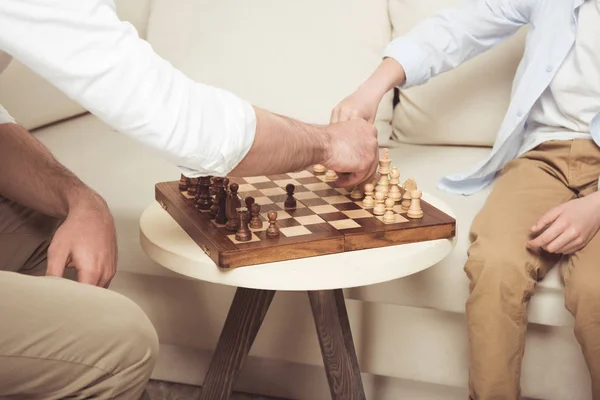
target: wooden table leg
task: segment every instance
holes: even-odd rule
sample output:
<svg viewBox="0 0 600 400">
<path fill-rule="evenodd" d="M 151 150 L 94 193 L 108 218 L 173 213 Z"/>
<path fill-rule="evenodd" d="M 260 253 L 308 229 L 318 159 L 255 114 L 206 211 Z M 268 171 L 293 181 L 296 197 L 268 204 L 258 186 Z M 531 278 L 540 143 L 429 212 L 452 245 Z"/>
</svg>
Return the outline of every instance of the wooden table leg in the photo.
<svg viewBox="0 0 600 400">
<path fill-rule="evenodd" d="M 343 291 L 339 290 L 312 291 L 308 292 L 321 349 L 324 364 L 333 400 L 366 400 L 352 336 L 344 298 Z"/>
<path fill-rule="evenodd" d="M 231 305 L 218 343 L 202 386 L 201 400 L 225 400 L 229 399 L 236 379 L 255 339 L 276 291 L 238 288 Z"/>
</svg>

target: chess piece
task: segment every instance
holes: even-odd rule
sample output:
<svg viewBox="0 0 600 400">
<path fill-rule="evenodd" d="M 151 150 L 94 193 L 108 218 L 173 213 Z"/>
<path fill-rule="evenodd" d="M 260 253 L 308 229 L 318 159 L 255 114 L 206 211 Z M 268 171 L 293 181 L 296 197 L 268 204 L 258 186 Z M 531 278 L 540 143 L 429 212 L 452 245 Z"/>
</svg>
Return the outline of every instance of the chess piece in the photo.
<svg viewBox="0 0 600 400">
<path fill-rule="evenodd" d="M 215 222 L 219 224 L 226 224 L 227 220 L 227 197 L 228 199 L 227 189 L 228 179 L 225 179 L 222 186 L 219 189 L 217 196 L 216 203 L 218 203 L 218 207 L 217 212 L 215 218 Z"/>
<path fill-rule="evenodd" d="M 287 197 L 285 201 L 284 206 L 286 208 L 295 208 L 297 204 L 296 200 L 293 196 L 295 188 L 296 187 L 292 184 L 287 184 L 286 187 Z"/>
<path fill-rule="evenodd" d="M 267 228 L 266 235 L 269 238 L 276 238 L 280 235 L 280 231 L 277 225 L 276 218 L 277 220 L 277 212 L 275 211 L 271 211 L 267 214 L 269 222 L 269 227 Z"/>
<path fill-rule="evenodd" d="M 415 219 L 423 217 L 423 212 L 421 208 L 420 201 L 422 194 L 422 190 L 413 190 L 411 193 L 411 201 L 409 209 L 407 215 L 409 218 L 413 218 Z"/>
<path fill-rule="evenodd" d="M 386 175 L 386 176 L 390 173 L 390 169 L 389 167 L 391 163 L 391 161 L 389 158 L 388 148 L 383 148 L 381 158 L 379 162 L 379 173 L 382 175 Z"/>
<path fill-rule="evenodd" d="M 230 186 L 230 194 L 235 203 L 235 206 L 234 210 L 236 210 L 241 207 L 241 200 L 239 196 L 238 197 L 239 184 L 233 182 Z"/>
<path fill-rule="evenodd" d="M 385 209 L 384 200 L 385 202 L 385 196 L 384 192 L 378 191 L 376 192 L 375 193 L 375 205 L 373 209 L 373 214 L 379 216 L 380 216 L 384 215 L 386 210 Z"/>
<path fill-rule="evenodd" d="M 404 194 L 402 196 L 401 207 L 402 205 L 403 210 L 407 211 L 409 209 L 411 202 L 411 192 L 417 189 L 417 187 L 416 183 L 413 178 L 409 178 L 404 182 L 403 186 L 405 190 Z"/>
<path fill-rule="evenodd" d="M 186 177 L 182 174 L 181 173 L 179 184 L 179 190 L 183 192 L 183 191 L 187 191 L 187 190 L 189 186 L 190 182 L 189 178 Z"/>
<path fill-rule="evenodd" d="M 239 187 L 238 183 L 232 183 L 230 186 L 230 192 L 227 197 L 226 212 L 227 221 L 226 226 L 226 230 L 235 232 L 237 230 L 239 221 L 238 220 L 237 208 L 239 208 L 238 203 L 240 200 L 237 194 Z"/>
<path fill-rule="evenodd" d="M 235 235 L 235 239 L 238 241 L 243 242 L 251 241 L 252 237 L 252 233 L 249 229 L 248 224 L 248 211 L 244 209 L 238 211 L 238 215 L 239 225 L 238 229 Z"/>
<path fill-rule="evenodd" d="M 368 209 L 373 208 L 373 207 L 375 203 L 373 197 L 373 192 L 374 188 L 373 184 L 369 183 L 365 185 L 365 197 L 363 200 L 363 207 Z"/>
<path fill-rule="evenodd" d="M 187 190 L 187 194 L 191 197 L 195 198 L 196 195 L 198 190 L 198 178 L 190 178 L 190 182 Z"/>
<path fill-rule="evenodd" d="M 322 173 L 326 172 L 326 168 L 323 165 L 317 164 L 313 166 L 313 171 L 318 174 L 322 174 Z"/>
<path fill-rule="evenodd" d="M 252 206 L 255 202 L 255 201 L 254 197 L 251 196 L 247 196 L 245 199 L 246 208 L 249 212 L 250 211 Z"/>
<path fill-rule="evenodd" d="M 336 181 L 337 177 L 337 176 L 336 172 L 332 170 L 328 170 L 325 175 L 327 183 L 328 182 L 332 182 Z"/>
<path fill-rule="evenodd" d="M 378 183 L 374 190 L 377 192 L 383 192 L 386 198 L 389 191 L 389 187 L 390 185 L 388 177 L 388 175 L 381 175 Z"/>
<path fill-rule="evenodd" d="M 199 178 L 198 190 L 197 197 L 197 202 L 196 202 L 198 209 L 203 210 L 210 210 L 213 204 L 213 200 L 210 194 L 210 176 L 204 176 Z"/>
<path fill-rule="evenodd" d="M 350 197 L 355 200 L 359 200 L 363 198 L 363 194 L 360 189 L 359 185 L 356 185 L 351 193 Z"/>
<path fill-rule="evenodd" d="M 218 213 L 219 207 L 219 193 L 221 189 L 223 186 L 225 178 L 221 177 L 214 177 L 213 180 L 213 184 L 211 187 L 215 194 L 214 195 L 214 199 L 213 204 L 210 209 L 210 210 L 211 215 L 214 219 Z"/>
<path fill-rule="evenodd" d="M 261 219 L 260 218 L 260 211 L 261 207 L 258 203 L 253 203 L 250 209 L 251 220 L 250 221 L 249 225 L 251 229 L 262 229 L 263 225 L 263 223 Z"/>
<path fill-rule="evenodd" d="M 392 197 L 388 197 L 385 201 L 385 205 L 386 211 L 383 217 L 383 222 L 386 223 L 395 223 L 396 221 L 396 216 L 393 210 L 395 203 L 394 199 Z"/>
<path fill-rule="evenodd" d="M 391 170 L 389 184 L 390 182 L 390 188 L 388 193 L 388 197 L 390 197 L 396 202 L 401 200 L 402 196 L 399 185 L 400 181 L 399 179 L 400 173 L 397 167 L 393 167 Z"/>
<path fill-rule="evenodd" d="M 217 194 L 221 183 L 223 178 L 221 177 L 217 177 L 209 176 L 210 180 L 209 195 L 213 197 Z"/>
</svg>

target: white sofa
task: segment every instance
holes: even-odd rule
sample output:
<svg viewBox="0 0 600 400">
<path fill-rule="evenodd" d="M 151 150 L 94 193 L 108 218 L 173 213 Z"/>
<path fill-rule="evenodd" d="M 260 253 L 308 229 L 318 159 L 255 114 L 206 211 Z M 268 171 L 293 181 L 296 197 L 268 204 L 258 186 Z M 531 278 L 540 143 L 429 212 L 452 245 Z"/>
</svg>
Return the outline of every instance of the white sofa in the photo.
<svg viewBox="0 0 600 400">
<path fill-rule="evenodd" d="M 509 98 L 511 80 L 522 51 L 524 31 L 502 46 L 425 85 L 402 93 L 399 104 L 393 110 L 393 93 L 388 94 L 380 107 L 377 123 L 381 145 L 391 147 L 390 155 L 403 177 L 414 176 L 420 187 L 442 199 L 454 209 L 458 221 L 457 246 L 448 258 L 432 268 L 399 281 L 347 290 L 348 308 L 368 399 L 465 399 L 467 395 L 467 342 L 464 311 L 469 285 L 462 268 L 466 257 L 469 225 L 490 190 L 468 197 L 448 195 L 435 189 L 435 181 L 445 173 L 462 170 L 487 154 Z M 122 18 L 132 22 L 159 53 L 193 78 L 228 89 L 262 107 L 311 122 L 326 124 L 331 108 L 362 81 L 378 63 L 385 44 L 440 7 L 457 4 L 465 0 L 256 0 L 252 2 L 195 0 L 121 0 L 116 2 Z M 178 179 L 178 170 L 138 143 L 117 133 L 65 97 L 15 61 L 0 78 L 0 103 L 52 150 L 54 155 L 106 198 L 116 218 L 120 251 L 119 271 L 112 288 L 139 302 L 155 324 L 161 338 L 161 352 L 154 378 L 180 382 L 201 384 L 233 294 L 233 289 L 185 279 L 151 262 L 139 248 L 138 220 L 145 207 L 153 201 L 155 182 Z M 278 293 L 236 388 L 242 390 L 288 398 L 327 399 L 329 393 L 306 296 L 301 293 Z M 589 380 L 580 351 L 571 331 L 572 319 L 563 306 L 563 290 L 556 270 L 540 284 L 530 306 L 530 326 L 522 377 L 523 395 L 530 398 L 564 400 L 590 400 Z"/>
</svg>

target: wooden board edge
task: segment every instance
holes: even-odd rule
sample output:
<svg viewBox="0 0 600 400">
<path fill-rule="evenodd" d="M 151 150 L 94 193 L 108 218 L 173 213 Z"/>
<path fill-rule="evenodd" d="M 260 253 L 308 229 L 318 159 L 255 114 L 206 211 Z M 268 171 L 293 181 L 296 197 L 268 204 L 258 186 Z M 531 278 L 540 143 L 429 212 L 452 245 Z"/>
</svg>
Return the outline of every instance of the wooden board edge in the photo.
<svg viewBox="0 0 600 400">
<path fill-rule="evenodd" d="M 351 234 L 345 236 L 345 251 L 351 251 L 398 245 L 442 239 L 450 239 L 454 237 L 456 233 L 456 227 L 455 222 L 433 226 L 416 227 L 407 229 L 383 231 L 369 233 Z"/>
</svg>

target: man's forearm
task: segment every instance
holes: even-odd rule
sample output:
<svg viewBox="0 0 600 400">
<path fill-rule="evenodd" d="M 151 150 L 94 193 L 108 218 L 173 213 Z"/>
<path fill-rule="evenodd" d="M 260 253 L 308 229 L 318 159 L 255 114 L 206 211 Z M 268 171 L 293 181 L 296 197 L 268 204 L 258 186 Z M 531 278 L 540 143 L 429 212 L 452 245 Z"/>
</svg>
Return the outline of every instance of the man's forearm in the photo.
<svg viewBox="0 0 600 400">
<path fill-rule="evenodd" d="M 268 112 L 255 107 L 256 117 L 256 135 L 252 146 L 245 158 L 228 175 L 237 176 L 268 175 L 300 170 L 308 166 L 321 163 L 326 159 L 330 140 L 326 127 L 311 125 L 300 122 Z"/>
<path fill-rule="evenodd" d="M 59 163 L 45 147 L 20 125 L 8 123 L 0 125 L 0 195 L 28 207 L 57 218 L 64 218 L 72 207 L 83 201 L 92 200 L 97 201 L 101 198 L 79 180 L 76 176 Z"/>
</svg>

